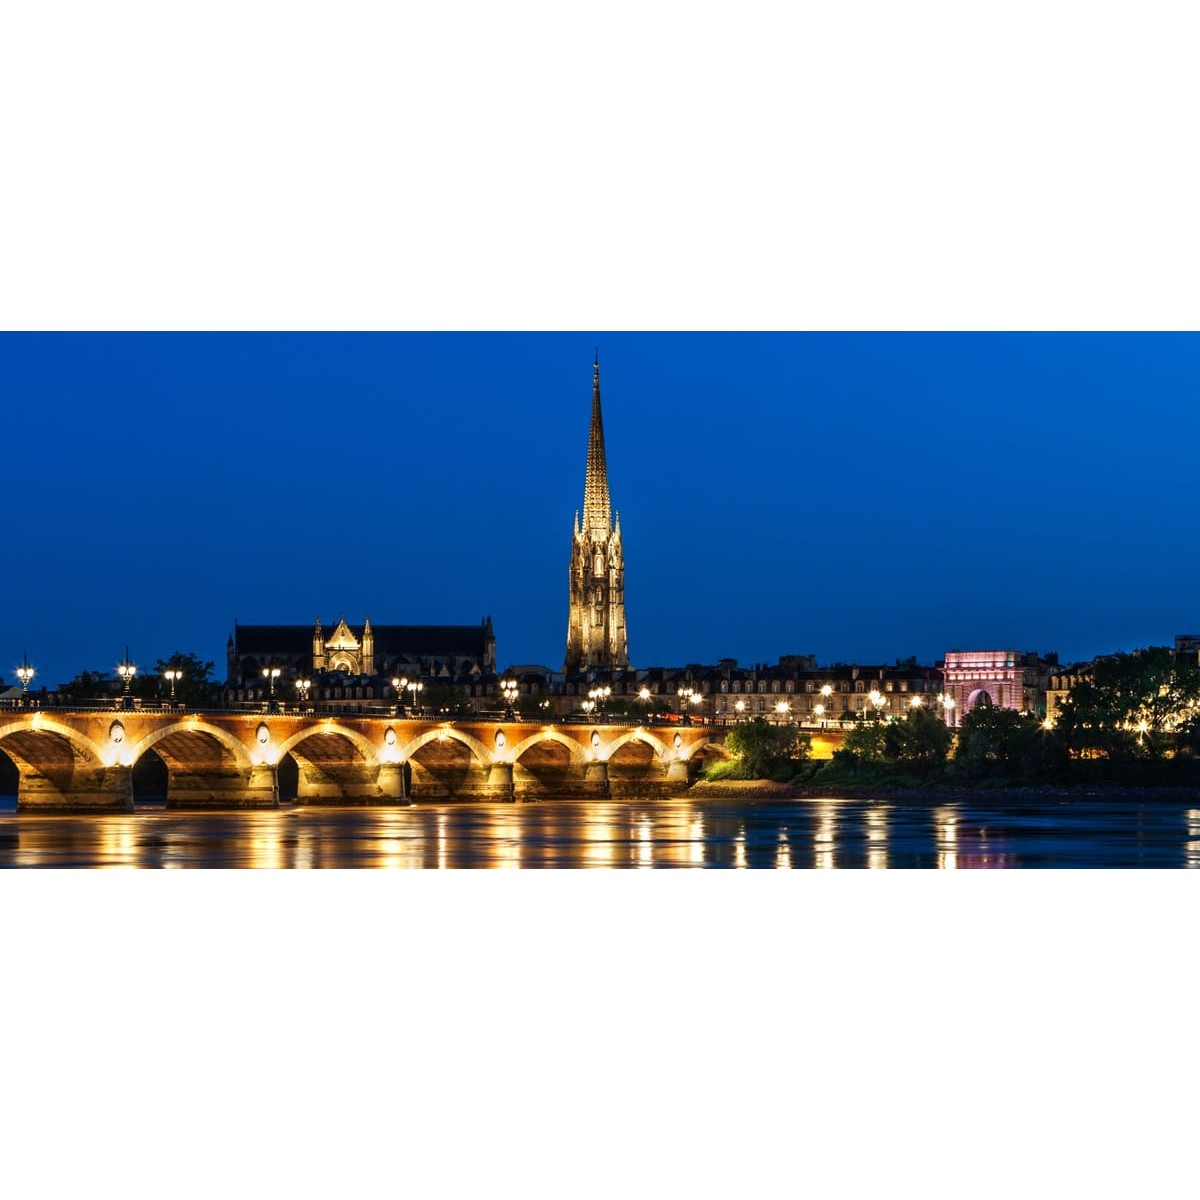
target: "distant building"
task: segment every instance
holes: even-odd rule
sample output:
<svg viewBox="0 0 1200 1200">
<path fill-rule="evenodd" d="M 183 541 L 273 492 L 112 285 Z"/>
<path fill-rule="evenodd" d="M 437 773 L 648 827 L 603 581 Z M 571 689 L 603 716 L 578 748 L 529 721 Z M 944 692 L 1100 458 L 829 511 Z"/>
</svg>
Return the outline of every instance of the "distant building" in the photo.
<svg viewBox="0 0 1200 1200">
<path fill-rule="evenodd" d="M 1058 668 L 1058 656 L 1008 650 L 948 651 L 943 664 L 944 693 L 954 703 L 945 707 L 947 724 L 958 725 L 965 714 L 981 703 L 1040 716 L 1044 716 L 1051 673 Z"/>
<path fill-rule="evenodd" d="M 302 678 L 311 681 L 310 699 L 323 703 L 402 702 L 406 697 L 396 695 L 390 679 L 397 677 L 458 690 L 463 696 L 482 698 L 495 693 L 495 638 L 490 616 L 475 626 L 372 625 L 368 617 L 357 630 L 342 618 L 328 635 L 318 617 L 314 625 L 237 625 L 227 641 L 227 674 L 225 700 L 232 702 L 255 702 L 270 694 L 269 684 L 262 675 L 263 669 L 279 668 L 278 695 L 295 699 L 294 681 Z"/>
</svg>

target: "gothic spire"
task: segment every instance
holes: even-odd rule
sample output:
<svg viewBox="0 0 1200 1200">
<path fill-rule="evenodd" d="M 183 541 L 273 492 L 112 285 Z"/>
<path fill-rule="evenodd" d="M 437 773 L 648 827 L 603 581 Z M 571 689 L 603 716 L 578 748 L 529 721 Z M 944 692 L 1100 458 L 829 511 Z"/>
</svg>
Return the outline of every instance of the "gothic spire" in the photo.
<svg viewBox="0 0 1200 1200">
<path fill-rule="evenodd" d="M 600 395 L 598 349 L 594 363 L 592 415 L 586 469 L 583 525 L 586 532 L 594 536 L 607 537 L 611 530 L 611 508 L 607 476 Z"/>
</svg>

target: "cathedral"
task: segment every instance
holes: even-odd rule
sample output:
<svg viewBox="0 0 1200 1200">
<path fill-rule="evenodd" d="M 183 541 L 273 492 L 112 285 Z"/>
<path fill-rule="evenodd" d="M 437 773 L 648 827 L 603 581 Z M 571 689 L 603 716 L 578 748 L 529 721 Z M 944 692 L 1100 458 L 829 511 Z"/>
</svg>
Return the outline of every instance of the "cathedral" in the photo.
<svg viewBox="0 0 1200 1200">
<path fill-rule="evenodd" d="M 576 511 L 569 574 L 569 614 L 564 672 L 568 674 L 593 670 L 625 670 L 629 665 L 624 596 L 624 570 L 619 510 L 614 524 L 607 476 L 597 354 L 594 366 L 591 423 L 587 457 L 582 525 Z"/>
</svg>

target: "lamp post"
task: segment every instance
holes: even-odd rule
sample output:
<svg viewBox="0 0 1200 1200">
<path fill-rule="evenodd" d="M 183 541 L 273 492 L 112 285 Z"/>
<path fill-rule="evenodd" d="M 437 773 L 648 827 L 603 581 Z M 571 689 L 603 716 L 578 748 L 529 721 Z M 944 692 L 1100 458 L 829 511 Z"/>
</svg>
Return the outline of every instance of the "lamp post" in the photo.
<svg viewBox="0 0 1200 1200">
<path fill-rule="evenodd" d="M 34 668 L 27 663 L 27 652 L 23 652 L 23 658 L 22 665 L 16 669 L 16 675 L 21 684 L 22 688 L 21 705 L 23 709 L 27 704 L 27 693 L 29 684 L 36 673 Z"/>
<path fill-rule="evenodd" d="M 883 708 L 886 704 L 886 698 L 879 692 L 877 688 L 873 688 L 869 694 L 869 698 L 870 702 L 873 707 L 873 718 L 878 719 L 881 717 Z"/>
<path fill-rule="evenodd" d="M 651 699 L 651 693 L 649 687 L 643 686 L 638 693 L 638 698 L 645 707 L 644 720 L 649 720 L 650 703 Z"/>
<path fill-rule="evenodd" d="M 127 710 L 132 709 L 133 703 L 130 693 L 130 686 L 137 672 L 136 666 L 129 661 L 128 647 L 125 648 L 125 660 L 117 668 L 117 672 L 123 683 L 122 709 Z"/>
<path fill-rule="evenodd" d="M 777 723 L 780 724 L 786 723 L 790 718 L 791 714 L 791 705 L 786 701 L 779 701 L 775 706 L 775 710 L 777 717 Z"/>
<path fill-rule="evenodd" d="M 176 697 L 176 683 L 183 678 L 183 674 L 181 670 L 173 669 L 168 669 L 163 672 L 163 676 L 170 684 L 171 689 L 170 698 L 172 706 L 174 706 Z"/>
<path fill-rule="evenodd" d="M 740 699 L 735 702 L 734 707 L 738 720 L 743 720 L 746 709 L 746 704 L 744 700 Z"/>
<path fill-rule="evenodd" d="M 946 725 L 953 726 L 953 711 L 956 706 L 956 703 L 953 697 L 947 693 L 940 693 L 937 698 L 943 708 Z"/>
<path fill-rule="evenodd" d="M 407 682 L 406 686 L 411 694 L 411 704 L 415 716 L 418 696 L 424 687 L 423 683 L 416 680 Z"/>
<path fill-rule="evenodd" d="M 679 699 L 680 709 L 682 717 L 682 724 L 689 725 L 692 723 L 690 715 L 688 710 L 690 705 L 696 701 L 697 695 L 692 688 L 684 688 L 679 690 L 677 694 Z"/>
<path fill-rule="evenodd" d="M 830 710 L 833 688 L 831 684 L 827 683 L 820 688 L 820 694 L 822 698 L 822 702 L 817 705 L 816 711 L 823 724 L 823 719 L 826 712 Z"/>
<path fill-rule="evenodd" d="M 403 698 L 402 692 L 408 687 L 409 680 L 405 677 L 392 677 L 391 683 L 397 702 L 397 710 Z"/>
<path fill-rule="evenodd" d="M 269 682 L 269 702 L 268 711 L 273 712 L 277 712 L 276 689 L 276 681 L 281 674 L 281 669 L 277 667 L 270 667 L 268 668 L 263 668 L 261 673 Z"/>
<path fill-rule="evenodd" d="M 295 681 L 295 685 L 301 704 L 307 705 L 312 681 L 306 678 L 300 678 Z"/>
<path fill-rule="evenodd" d="M 500 681 L 499 687 L 506 706 L 505 711 L 505 720 L 515 720 L 514 706 L 519 694 L 519 684 L 511 678 L 505 678 Z"/>
<path fill-rule="evenodd" d="M 600 686 L 590 690 L 588 694 L 590 698 L 594 703 L 602 719 L 605 714 L 606 703 L 611 694 L 611 687 L 605 686 Z"/>
</svg>

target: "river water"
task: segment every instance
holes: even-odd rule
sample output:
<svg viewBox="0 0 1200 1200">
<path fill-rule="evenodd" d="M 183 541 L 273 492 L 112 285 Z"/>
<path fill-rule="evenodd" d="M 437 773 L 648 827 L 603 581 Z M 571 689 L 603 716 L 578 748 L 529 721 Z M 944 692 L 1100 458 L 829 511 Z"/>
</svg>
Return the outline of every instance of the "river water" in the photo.
<svg viewBox="0 0 1200 1200">
<path fill-rule="evenodd" d="M 1200 867 L 1200 793 L 1193 802 L 1144 794 L 1097 798 L 1082 796 L 1018 804 L 984 799 L 954 802 L 842 800 L 751 801 L 684 798 L 650 803 L 557 801 L 517 804 L 433 804 L 402 808 L 333 808 L 297 806 L 266 812 L 185 813 L 147 807 L 134 813 L 87 816 L 15 814 L 11 800 L 0 811 L 0 865 L 8 867 L 258 867 L 341 868 L 646 867 L 867 868 Z"/>
</svg>

